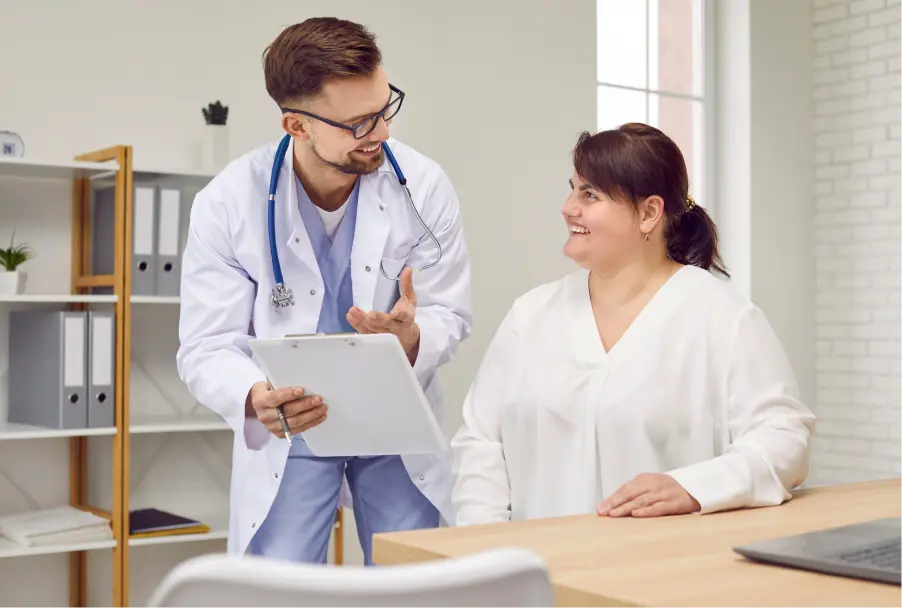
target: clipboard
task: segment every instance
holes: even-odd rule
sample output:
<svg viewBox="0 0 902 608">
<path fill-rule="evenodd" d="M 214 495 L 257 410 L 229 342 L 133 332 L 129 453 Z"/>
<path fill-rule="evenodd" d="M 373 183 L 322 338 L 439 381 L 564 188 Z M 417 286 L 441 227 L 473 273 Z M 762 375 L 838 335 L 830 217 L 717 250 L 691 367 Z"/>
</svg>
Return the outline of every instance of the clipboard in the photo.
<svg viewBox="0 0 902 608">
<path fill-rule="evenodd" d="M 342 457 L 427 454 L 447 452 L 448 444 L 406 355 L 396 337 L 391 334 L 318 334 L 271 339 L 250 339 L 249 345 L 254 358 L 273 388 L 302 387 L 308 396 L 320 395 L 328 408 L 325 422 L 300 434 L 312 453 L 321 457 Z"/>
</svg>

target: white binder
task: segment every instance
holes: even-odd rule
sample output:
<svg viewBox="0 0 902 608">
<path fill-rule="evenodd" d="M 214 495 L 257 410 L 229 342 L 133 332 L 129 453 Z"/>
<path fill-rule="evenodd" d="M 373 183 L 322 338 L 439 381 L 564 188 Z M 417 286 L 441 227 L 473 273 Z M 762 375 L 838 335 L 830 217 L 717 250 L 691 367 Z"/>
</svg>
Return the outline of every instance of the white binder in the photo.
<svg viewBox="0 0 902 608">
<path fill-rule="evenodd" d="M 157 243 L 155 263 L 155 294 L 161 296 L 179 296 L 181 247 L 180 248 L 181 194 L 180 189 L 169 187 L 160 187 L 157 210 L 158 220 Z"/>
<path fill-rule="evenodd" d="M 404 352 L 393 334 L 330 334 L 277 339 L 250 339 L 249 344 L 255 359 L 274 388 L 303 387 L 307 395 L 320 395 L 328 407 L 325 422 L 301 434 L 313 455 L 341 457 L 446 453 L 448 444 Z"/>
<path fill-rule="evenodd" d="M 88 426 L 94 428 L 115 426 L 115 368 L 115 313 L 111 311 L 93 311 L 88 311 L 88 353 L 89 367 L 87 377 L 87 412 Z"/>
<path fill-rule="evenodd" d="M 132 285 L 131 294 L 144 296 L 155 295 L 155 270 L 156 264 L 154 247 L 155 243 L 156 211 L 156 187 L 148 185 L 139 185 L 135 187 L 133 202 L 133 218 Z"/>
</svg>

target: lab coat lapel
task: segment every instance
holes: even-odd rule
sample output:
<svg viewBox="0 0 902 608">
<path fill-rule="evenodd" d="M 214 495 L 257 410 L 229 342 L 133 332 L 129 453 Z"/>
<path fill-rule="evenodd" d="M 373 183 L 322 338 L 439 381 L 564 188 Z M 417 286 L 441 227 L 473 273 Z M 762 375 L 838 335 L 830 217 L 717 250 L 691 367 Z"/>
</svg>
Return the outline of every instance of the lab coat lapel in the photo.
<svg viewBox="0 0 902 608">
<path fill-rule="evenodd" d="M 321 277 L 320 270 L 309 235 L 301 217 L 298 201 L 297 182 L 293 168 L 294 150 L 294 143 L 292 139 L 285 156 L 281 170 L 277 192 L 277 201 L 283 201 L 280 209 L 281 217 L 291 217 L 292 232 L 286 245 L 293 254 L 317 277 Z M 284 280 L 289 281 L 287 275 Z"/>
<path fill-rule="evenodd" d="M 386 203 L 380 196 L 379 187 L 382 171 L 377 171 L 370 174 L 362 176 L 358 198 L 355 236 L 351 256 L 351 266 L 354 300 L 355 305 L 366 311 L 372 310 L 376 287 L 381 275 L 380 270 L 385 244 L 391 228 L 388 212 L 385 207 Z"/>
</svg>

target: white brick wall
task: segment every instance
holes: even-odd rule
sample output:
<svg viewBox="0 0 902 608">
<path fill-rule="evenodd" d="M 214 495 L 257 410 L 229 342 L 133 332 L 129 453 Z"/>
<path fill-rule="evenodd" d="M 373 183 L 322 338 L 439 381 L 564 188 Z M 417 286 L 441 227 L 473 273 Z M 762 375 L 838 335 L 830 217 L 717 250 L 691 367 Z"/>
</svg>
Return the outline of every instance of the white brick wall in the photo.
<svg viewBox="0 0 902 608">
<path fill-rule="evenodd" d="M 814 406 L 819 422 L 813 447 L 810 484 L 840 483 L 900 475 L 900 365 L 900 329 L 902 325 L 900 217 L 900 0 L 813 0 L 814 31 L 815 175 L 817 271 L 816 321 L 817 349 L 817 397 Z"/>
</svg>

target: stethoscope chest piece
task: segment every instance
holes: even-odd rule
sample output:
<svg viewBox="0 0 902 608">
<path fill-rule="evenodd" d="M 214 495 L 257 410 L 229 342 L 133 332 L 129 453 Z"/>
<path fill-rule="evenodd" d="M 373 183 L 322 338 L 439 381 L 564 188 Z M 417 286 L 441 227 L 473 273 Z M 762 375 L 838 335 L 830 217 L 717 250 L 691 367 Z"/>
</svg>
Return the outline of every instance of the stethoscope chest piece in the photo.
<svg viewBox="0 0 902 608">
<path fill-rule="evenodd" d="M 271 296 L 271 302 L 277 314 L 281 312 L 281 308 L 295 305 L 295 301 L 292 290 L 286 287 L 284 283 L 279 283 L 272 289 Z"/>
</svg>

